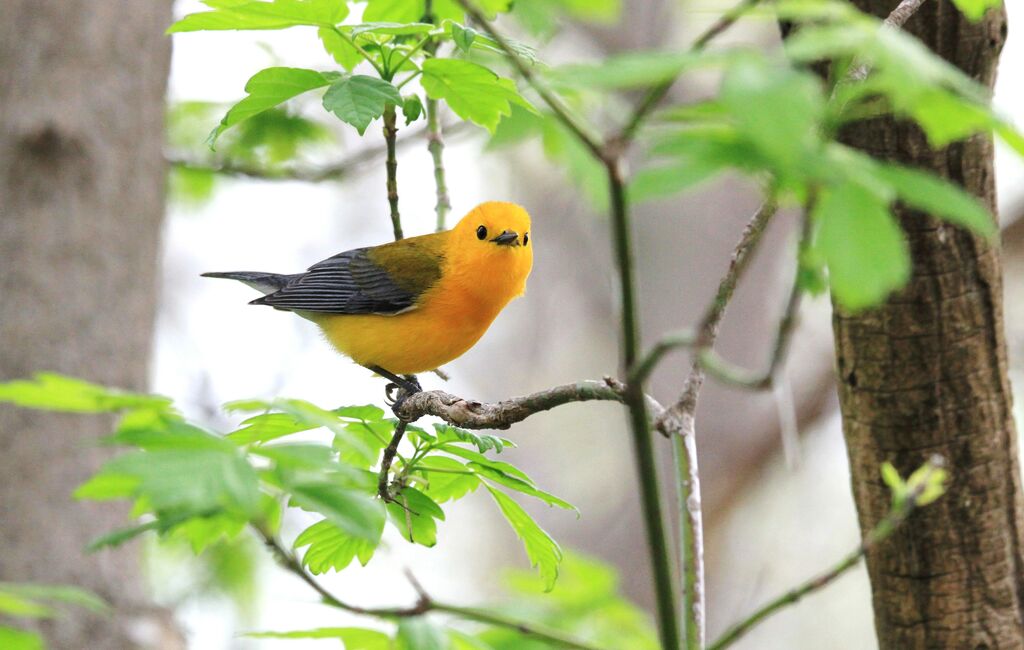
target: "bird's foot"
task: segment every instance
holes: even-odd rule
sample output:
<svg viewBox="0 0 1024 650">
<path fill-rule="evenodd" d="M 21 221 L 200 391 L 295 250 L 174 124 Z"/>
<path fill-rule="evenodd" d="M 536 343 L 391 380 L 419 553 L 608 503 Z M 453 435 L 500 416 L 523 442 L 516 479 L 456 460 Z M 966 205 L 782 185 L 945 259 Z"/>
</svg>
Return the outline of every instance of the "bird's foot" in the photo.
<svg viewBox="0 0 1024 650">
<path fill-rule="evenodd" d="M 401 377 L 395 377 L 395 381 L 389 382 L 385 388 L 386 400 L 393 410 L 397 412 L 408 397 L 416 393 L 422 392 L 422 388 L 415 375 L 405 375 Z"/>
</svg>

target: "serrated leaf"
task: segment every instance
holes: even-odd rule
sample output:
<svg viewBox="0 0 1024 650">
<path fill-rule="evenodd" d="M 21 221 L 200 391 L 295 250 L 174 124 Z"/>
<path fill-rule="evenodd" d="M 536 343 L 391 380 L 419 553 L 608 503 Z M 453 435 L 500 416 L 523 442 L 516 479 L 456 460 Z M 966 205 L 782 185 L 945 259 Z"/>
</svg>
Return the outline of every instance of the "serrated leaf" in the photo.
<svg viewBox="0 0 1024 650">
<path fill-rule="evenodd" d="M 314 524 L 302 532 L 296 539 L 293 545 L 296 549 L 309 546 L 303 555 L 302 562 L 313 574 L 321 574 L 331 570 L 340 571 L 346 568 L 356 557 L 364 567 L 373 556 L 377 546 L 377 542 L 351 536 L 329 520 L 324 519 Z"/>
<path fill-rule="evenodd" d="M 830 285 L 835 298 L 845 309 L 858 310 L 882 302 L 891 292 L 905 285 L 910 273 L 910 261 L 908 247 L 900 227 L 889 212 L 886 201 L 861 186 L 853 183 L 844 183 L 822 190 L 815 206 L 814 218 L 819 225 L 818 244 L 828 264 Z"/>
<path fill-rule="evenodd" d="M 504 473 L 521 479 L 528 482 L 532 482 L 529 476 L 520 469 L 509 463 L 491 459 L 477 452 L 450 444 L 446 444 L 439 448 L 442 451 L 454 455 L 490 468 L 496 471 Z"/>
<path fill-rule="evenodd" d="M 443 630 L 426 617 L 401 618 L 398 626 L 398 634 L 396 638 L 398 645 L 398 650 L 449 650 L 448 640 Z"/>
<path fill-rule="evenodd" d="M 320 513 L 347 534 L 376 544 L 379 540 L 383 527 L 385 515 L 381 501 L 365 493 L 330 483 L 301 483 L 289 485 L 294 503 L 305 509 Z"/>
<path fill-rule="evenodd" d="M 103 467 L 103 472 L 136 478 L 138 482 L 134 496 L 145 499 L 155 511 L 188 511 L 196 513 L 223 509 L 245 514 L 254 513 L 257 509 L 259 497 L 258 480 L 255 472 L 245 459 L 234 453 L 219 450 L 199 449 L 162 449 L 154 451 L 141 451 L 125 454 L 108 461 Z"/>
<path fill-rule="evenodd" d="M 323 26 L 340 24 L 348 16 L 348 2 L 336 0 L 274 0 L 267 2 L 253 1 L 241 3 L 237 2 L 205 3 L 213 10 L 187 15 L 169 28 L 166 33 L 173 33 L 214 30 L 272 30 L 301 25 Z"/>
<path fill-rule="evenodd" d="M 432 548 L 436 543 L 437 527 L 435 519 L 445 520 L 444 511 L 430 498 L 414 488 L 406 487 L 394 497 L 394 501 L 388 503 L 387 508 L 389 519 L 406 540 Z"/>
<path fill-rule="evenodd" d="M 335 458 L 335 452 L 332 447 L 320 444 L 310 443 L 283 443 L 285 444 L 263 445 L 252 449 L 249 453 L 272 460 L 276 466 L 294 470 L 334 471 L 339 469 L 339 465 Z"/>
<path fill-rule="evenodd" d="M 549 591 L 553 588 L 558 576 L 558 567 L 563 555 L 560 547 L 527 513 L 518 503 L 497 489 L 485 484 L 486 487 L 504 516 L 523 543 L 531 564 L 538 569 L 543 580 L 545 591 Z"/>
<path fill-rule="evenodd" d="M 247 518 L 225 513 L 219 513 L 209 516 L 197 516 L 183 522 L 167 531 L 169 537 L 185 541 L 197 556 L 213 544 L 234 539 L 244 530 L 248 522 Z"/>
<path fill-rule="evenodd" d="M 578 509 L 573 505 L 551 494 L 537 488 L 530 482 L 524 480 L 479 464 L 470 462 L 467 466 L 481 477 L 516 491 L 539 499 L 550 505 L 569 510 L 579 513 Z"/>
<path fill-rule="evenodd" d="M 333 113 L 341 120 L 355 127 L 361 136 L 372 121 L 382 115 L 387 104 L 402 105 L 401 95 L 395 86 L 384 80 L 363 75 L 352 75 L 341 79 L 332 84 L 323 97 L 323 107 Z"/>
<path fill-rule="evenodd" d="M 429 59 L 423 63 L 422 87 L 430 98 L 444 100 L 457 115 L 486 128 L 493 134 L 501 117 L 510 115 L 512 104 L 517 104 L 529 110 L 535 110 L 518 92 L 512 80 L 502 78 L 484 66 L 469 61 L 454 59 Z"/>
<path fill-rule="evenodd" d="M 993 236 L 996 232 L 994 218 L 982 203 L 975 197 L 953 183 L 932 174 L 911 168 L 892 164 L 880 164 L 877 173 L 892 185 L 901 200 L 909 206 L 950 222 L 964 227 L 984 236 Z"/>
<path fill-rule="evenodd" d="M 172 403 L 170 399 L 162 396 L 126 392 L 55 373 L 36 373 L 31 380 L 16 380 L 0 384 L 0 402 L 7 402 L 21 407 L 65 412 L 84 413 L 114 412 L 133 409 L 149 409 L 157 411 L 170 412 Z"/>
<path fill-rule="evenodd" d="M 226 129 L 308 91 L 328 85 L 336 78 L 335 74 L 300 68 L 280 67 L 262 69 L 250 78 L 244 89 L 248 95 L 232 107 L 222 119 L 220 123 L 211 133 L 208 139 L 208 143 L 212 149 L 218 138 Z"/>
<path fill-rule="evenodd" d="M 497 454 L 501 452 L 509 441 L 499 437 L 487 434 L 478 434 L 472 431 L 441 423 L 434 423 L 433 428 L 435 429 L 437 442 L 441 444 L 458 441 L 476 446 L 481 454 L 493 449 Z"/>
<path fill-rule="evenodd" d="M 471 473 L 464 463 L 451 458 L 434 455 L 425 457 L 417 463 L 415 471 L 423 475 L 427 484 L 421 488 L 425 494 L 438 503 L 459 499 L 476 490 L 480 484 L 480 479 Z"/>
<path fill-rule="evenodd" d="M 362 628 L 348 627 L 338 627 L 334 628 L 321 628 L 309 630 L 282 632 L 256 632 L 244 634 L 251 638 L 296 639 L 339 639 L 344 645 L 344 650 L 392 650 L 392 644 L 389 636 L 380 631 Z"/>
<path fill-rule="evenodd" d="M 327 53 L 340 65 L 346 70 L 350 72 L 362 61 L 364 57 L 353 44 L 341 36 L 333 27 L 320 27 L 317 33 L 322 45 Z"/>
</svg>

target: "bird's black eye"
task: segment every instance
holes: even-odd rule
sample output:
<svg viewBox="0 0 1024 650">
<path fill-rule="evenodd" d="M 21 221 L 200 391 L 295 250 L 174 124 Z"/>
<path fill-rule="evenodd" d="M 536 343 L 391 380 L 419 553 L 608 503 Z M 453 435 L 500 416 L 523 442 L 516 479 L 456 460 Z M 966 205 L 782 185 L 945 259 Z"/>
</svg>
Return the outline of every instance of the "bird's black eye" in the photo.
<svg viewBox="0 0 1024 650">
<path fill-rule="evenodd" d="M 487 237 L 487 228 L 481 224 L 477 229 L 476 232 L 478 239 L 483 240 Z"/>
<path fill-rule="evenodd" d="M 522 242 L 524 246 L 528 245 L 529 239 L 529 235 L 528 233 L 524 233 Z"/>
</svg>

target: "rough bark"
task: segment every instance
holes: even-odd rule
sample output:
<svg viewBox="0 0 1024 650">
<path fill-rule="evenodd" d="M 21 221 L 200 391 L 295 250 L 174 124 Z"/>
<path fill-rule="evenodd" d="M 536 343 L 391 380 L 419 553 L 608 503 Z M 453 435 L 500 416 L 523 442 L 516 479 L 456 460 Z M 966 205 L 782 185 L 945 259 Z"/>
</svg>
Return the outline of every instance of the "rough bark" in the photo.
<svg viewBox="0 0 1024 650">
<path fill-rule="evenodd" d="M 0 381 L 23 377 L 40 370 L 52 370 L 126 388 L 145 389 L 156 301 L 158 245 L 164 206 L 163 111 L 170 45 L 163 33 L 171 18 L 171 0 L 4 0 L 0 5 L 0 221 Z M 86 555 L 83 548 L 92 537 L 126 523 L 125 511 L 102 504 L 76 504 L 70 492 L 94 471 L 109 452 L 96 448 L 97 438 L 110 431 L 110 419 L 49 414 L 0 407 L 0 580 L 75 584 L 95 591 L 115 605 L 118 613 L 108 618 L 76 613 L 40 626 L 54 648 L 176 647 L 164 614 L 145 605 L 137 548 Z"/>
<path fill-rule="evenodd" d="M 934 452 L 947 458 L 952 476 L 949 492 L 937 503 L 914 515 L 909 524 L 868 555 L 878 640 L 882 648 L 1024 648 L 1022 494 L 1003 326 L 1002 283 L 998 246 L 912 210 L 898 210 L 912 252 L 913 268 L 910 284 L 879 308 L 852 315 L 836 310 L 834 321 L 840 400 L 852 474 L 853 491 L 863 532 L 869 530 L 889 510 L 890 498 L 878 475 L 880 463 L 892 460 L 905 475 Z M 918 128 L 887 117 L 858 123 L 842 134 L 845 141 L 878 157 L 924 168 L 959 183 L 995 210 L 992 140 L 981 136 L 937 151 L 930 149 Z M 948 0 L 928 1 L 904 28 L 985 86 L 992 87 L 998 55 L 1007 31 L 1003 9 L 990 11 L 980 23 L 968 23 Z M 855 0 L 859 7 L 882 18 L 896 5 L 888 0 Z"/>
</svg>

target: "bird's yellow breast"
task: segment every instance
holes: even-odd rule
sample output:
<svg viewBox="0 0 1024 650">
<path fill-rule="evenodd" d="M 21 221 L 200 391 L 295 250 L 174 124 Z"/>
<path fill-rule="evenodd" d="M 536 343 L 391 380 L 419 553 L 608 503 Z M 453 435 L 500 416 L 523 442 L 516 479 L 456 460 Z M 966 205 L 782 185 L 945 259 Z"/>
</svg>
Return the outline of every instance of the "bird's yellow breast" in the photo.
<svg viewBox="0 0 1024 650">
<path fill-rule="evenodd" d="M 532 267 L 532 248 L 491 246 L 483 249 L 487 254 L 468 255 L 458 250 L 447 251 L 441 279 L 418 299 L 414 308 L 395 315 L 308 314 L 310 318 L 320 326 L 329 342 L 341 352 L 363 366 L 379 366 L 395 374 L 413 374 L 432 370 L 462 355 L 478 341 L 508 302 L 524 293 L 526 280 Z"/>
</svg>

